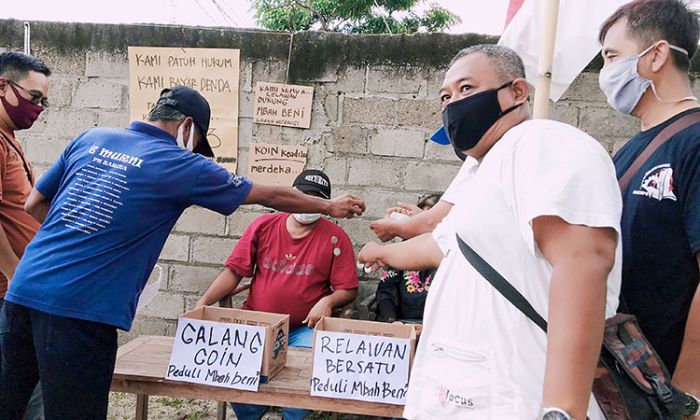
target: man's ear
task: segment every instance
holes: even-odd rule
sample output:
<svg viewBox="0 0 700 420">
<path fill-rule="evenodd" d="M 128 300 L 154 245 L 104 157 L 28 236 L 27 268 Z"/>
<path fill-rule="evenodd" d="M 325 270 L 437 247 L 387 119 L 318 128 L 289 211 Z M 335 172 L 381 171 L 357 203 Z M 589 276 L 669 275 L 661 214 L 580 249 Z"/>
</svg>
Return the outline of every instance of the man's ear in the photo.
<svg viewBox="0 0 700 420">
<path fill-rule="evenodd" d="M 663 68 L 665 64 L 671 60 L 671 51 L 670 45 L 666 42 L 661 42 L 655 46 L 649 53 L 651 57 L 650 70 L 655 73 L 659 71 Z"/>
<path fill-rule="evenodd" d="M 188 116 L 183 121 L 183 133 L 184 139 L 187 145 L 194 149 L 197 145 L 196 139 L 196 135 L 194 133 L 190 139 L 190 133 L 194 126 L 194 122 L 192 118 Z M 191 141 L 194 143 L 190 146 L 189 141 Z M 195 128 L 194 132 L 198 131 Z"/>
<path fill-rule="evenodd" d="M 529 85 L 527 81 L 523 78 L 516 78 L 512 83 L 511 88 L 514 93 L 514 105 L 519 105 L 528 101 L 529 97 Z"/>
<path fill-rule="evenodd" d="M 190 131 L 193 124 L 193 120 L 191 117 L 187 116 L 183 121 L 184 126 L 183 127 L 185 137 L 189 136 Z"/>
<path fill-rule="evenodd" d="M 191 128 L 193 122 L 191 118 L 192 117 L 185 117 L 185 118 L 179 121 L 176 127 L 179 130 L 181 126 L 182 129 L 183 135 L 184 136 L 186 140 L 187 139 L 189 135 L 189 131 Z"/>
</svg>

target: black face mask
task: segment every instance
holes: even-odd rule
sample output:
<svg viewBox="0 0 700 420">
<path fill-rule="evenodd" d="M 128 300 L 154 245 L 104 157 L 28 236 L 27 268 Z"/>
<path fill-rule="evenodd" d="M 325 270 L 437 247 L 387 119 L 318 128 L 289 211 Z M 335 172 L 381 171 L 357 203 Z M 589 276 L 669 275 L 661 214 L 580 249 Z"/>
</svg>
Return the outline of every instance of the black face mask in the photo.
<svg viewBox="0 0 700 420">
<path fill-rule="evenodd" d="M 498 98 L 498 91 L 512 84 L 512 80 L 496 89 L 484 91 L 452 103 L 446 106 L 442 113 L 442 121 L 449 139 L 457 155 L 462 161 L 466 160 L 466 155 L 463 151 L 473 148 L 483 136 L 499 118 L 515 109 L 521 105 L 515 105 L 502 112 Z"/>
</svg>

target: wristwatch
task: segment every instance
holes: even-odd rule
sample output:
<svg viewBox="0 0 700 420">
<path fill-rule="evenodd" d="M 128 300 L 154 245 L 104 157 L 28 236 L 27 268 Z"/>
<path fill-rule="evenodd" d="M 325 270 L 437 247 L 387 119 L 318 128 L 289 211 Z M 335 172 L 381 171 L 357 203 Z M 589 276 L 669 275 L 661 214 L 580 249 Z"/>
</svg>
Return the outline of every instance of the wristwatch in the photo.
<svg viewBox="0 0 700 420">
<path fill-rule="evenodd" d="M 684 416 L 689 417 L 700 416 L 700 400 L 694 395 L 689 393 L 685 393 L 686 399 L 684 406 Z"/>
<path fill-rule="evenodd" d="M 574 420 L 567 412 L 560 408 L 554 407 L 550 407 L 548 408 L 543 408 L 541 414 L 542 414 L 541 419 L 544 420 Z"/>
</svg>

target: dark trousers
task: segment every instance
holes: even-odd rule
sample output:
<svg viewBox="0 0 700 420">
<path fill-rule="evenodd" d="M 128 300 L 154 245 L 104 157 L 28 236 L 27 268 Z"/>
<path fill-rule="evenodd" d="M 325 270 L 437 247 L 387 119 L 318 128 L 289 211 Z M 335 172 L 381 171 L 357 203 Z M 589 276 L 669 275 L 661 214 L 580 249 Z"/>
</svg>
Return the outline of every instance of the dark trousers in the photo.
<svg viewBox="0 0 700 420">
<path fill-rule="evenodd" d="M 17 420 L 22 418 L 28 401 L 37 382 L 41 378 L 45 418 L 49 420 L 97 420 L 106 418 L 109 392 L 117 352 L 117 333 L 115 327 L 104 324 L 53 315 L 5 301 L 0 316 L 0 420 Z"/>
</svg>

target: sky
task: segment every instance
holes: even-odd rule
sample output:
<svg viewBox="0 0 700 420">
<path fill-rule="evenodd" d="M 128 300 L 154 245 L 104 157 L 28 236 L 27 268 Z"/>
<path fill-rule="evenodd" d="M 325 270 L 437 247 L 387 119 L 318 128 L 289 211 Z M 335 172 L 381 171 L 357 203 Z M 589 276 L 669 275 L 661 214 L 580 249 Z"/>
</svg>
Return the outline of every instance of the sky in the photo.
<svg viewBox="0 0 700 420">
<path fill-rule="evenodd" d="M 23 1 L 7 2 L 3 6 L 3 17 L 25 20 L 108 23 L 151 23 L 204 26 L 226 26 L 248 28 L 253 28 L 257 26 L 250 10 L 249 0 L 121 0 L 117 1 L 59 0 L 33 0 L 30 8 Z M 452 28 L 449 33 L 478 33 L 499 35 L 503 28 L 508 0 L 427 0 L 426 4 L 435 3 L 455 13 L 462 19 L 462 23 Z"/>
</svg>

